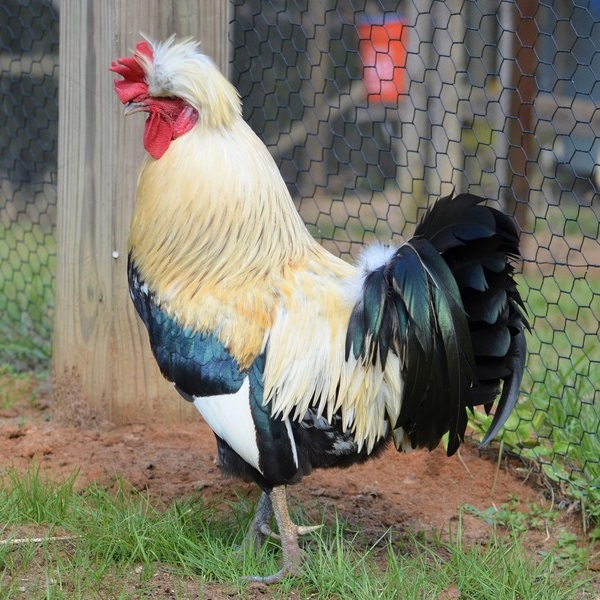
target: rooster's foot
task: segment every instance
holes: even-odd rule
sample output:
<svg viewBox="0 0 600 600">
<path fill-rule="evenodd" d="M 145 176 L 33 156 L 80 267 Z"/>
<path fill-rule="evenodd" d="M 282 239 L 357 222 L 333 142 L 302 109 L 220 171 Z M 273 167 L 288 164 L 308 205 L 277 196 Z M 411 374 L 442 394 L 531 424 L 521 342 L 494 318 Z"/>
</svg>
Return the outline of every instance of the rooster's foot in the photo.
<svg viewBox="0 0 600 600">
<path fill-rule="evenodd" d="M 279 540 L 282 537 L 271 529 L 270 522 L 273 515 L 273 509 L 271 501 L 268 494 L 263 492 L 259 501 L 254 518 L 246 535 L 244 542 L 245 546 L 254 549 L 258 551 L 262 546 L 268 537 Z M 295 524 L 290 520 L 291 525 L 296 528 L 296 535 L 301 536 L 316 532 L 321 529 L 324 525 L 304 526 Z"/>
<path fill-rule="evenodd" d="M 299 572 L 302 562 L 302 552 L 298 543 L 298 535 L 304 535 L 318 530 L 323 526 L 298 526 L 291 520 L 287 505 L 285 486 L 275 486 L 269 494 L 263 493 L 259 502 L 256 515 L 251 526 L 249 534 L 255 542 L 257 537 L 263 541 L 268 537 L 280 538 L 283 555 L 283 567 L 276 573 L 267 577 L 257 576 L 245 577 L 248 581 L 268 584 L 277 582 L 287 576 L 295 575 Z M 279 534 L 273 533 L 269 525 L 270 516 L 274 513 L 278 524 Z"/>
</svg>

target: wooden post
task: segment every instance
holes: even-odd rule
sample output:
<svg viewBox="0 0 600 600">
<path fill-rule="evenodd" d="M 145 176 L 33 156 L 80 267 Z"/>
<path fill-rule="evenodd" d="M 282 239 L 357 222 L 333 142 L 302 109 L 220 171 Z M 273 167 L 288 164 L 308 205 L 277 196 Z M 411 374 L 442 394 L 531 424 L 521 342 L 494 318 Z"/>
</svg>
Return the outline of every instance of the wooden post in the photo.
<svg viewBox="0 0 600 600">
<path fill-rule="evenodd" d="M 515 218 L 522 230 L 530 230 L 530 213 L 527 205 L 529 197 L 528 164 L 537 160 L 535 156 L 535 129 L 536 115 L 534 104 L 537 93 L 536 75 L 537 63 L 536 45 L 538 36 L 536 21 L 539 2 L 531 2 L 524 0 L 517 0 L 513 6 L 514 23 L 513 48 L 514 62 L 512 70 L 510 105 L 510 117 L 507 121 L 509 146 L 508 153 L 508 166 L 512 175 L 512 181 L 505 200 L 507 209 Z"/>
<path fill-rule="evenodd" d="M 64 2 L 61 6 L 59 105 L 59 139 L 56 300 L 53 363 L 55 398 L 59 414 L 76 422 L 92 415 L 115 422 L 183 419 L 194 411 L 162 378 L 151 354 L 146 333 L 134 312 L 126 285 L 127 235 L 132 212 L 136 179 L 144 154 L 142 143 L 143 118 L 123 120 L 121 105 L 113 91 L 114 74 L 108 70 L 112 60 L 130 54 L 142 32 L 155 39 L 164 39 L 172 34 L 195 37 L 227 74 L 228 62 L 228 3 L 221 0 L 90 0 L 86 2 Z"/>
</svg>

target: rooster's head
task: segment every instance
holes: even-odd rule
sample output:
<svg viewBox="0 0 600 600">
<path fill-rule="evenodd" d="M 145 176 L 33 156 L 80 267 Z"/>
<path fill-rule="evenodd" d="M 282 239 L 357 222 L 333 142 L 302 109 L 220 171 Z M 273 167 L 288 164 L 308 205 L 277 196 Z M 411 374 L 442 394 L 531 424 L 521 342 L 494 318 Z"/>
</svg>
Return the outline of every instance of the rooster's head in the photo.
<svg viewBox="0 0 600 600">
<path fill-rule="evenodd" d="M 177 42 L 173 36 L 165 42 L 140 41 L 133 56 L 119 59 L 111 64 L 110 70 L 122 76 L 122 80 L 115 80 L 115 90 L 122 103 L 126 105 L 125 115 L 141 111 L 149 113 L 144 134 L 144 146 L 153 158 L 158 159 L 164 154 L 173 140 L 191 130 L 199 120 L 204 126 L 228 126 L 235 116 L 240 114 L 240 103 L 237 93 L 210 59 L 200 52 L 197 43 L 189 39 Z"/>
</svg>

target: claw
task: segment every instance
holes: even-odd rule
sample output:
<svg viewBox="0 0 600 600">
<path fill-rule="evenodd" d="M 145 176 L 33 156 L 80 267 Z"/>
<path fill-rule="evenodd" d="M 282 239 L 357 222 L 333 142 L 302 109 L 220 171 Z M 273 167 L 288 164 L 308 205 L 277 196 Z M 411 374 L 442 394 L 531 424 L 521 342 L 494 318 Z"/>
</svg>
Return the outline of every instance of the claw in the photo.
<svg viewBox="0 0 600 600">
<path fill-rule="evenodd" d="M 318 524 L 320 525 L 306 526 L 296 526 L 297 528 L 297 535 L 306 535 L 320 530 L 323 528 L 323 524 Z"/>
<path fill-rule="evenodd" d="M 280 535 L 272 531 L 271 527 L 266 523 L 262 523 L 259 527 L 259 532 L 266 538 L 270 537 L 276 539 L 281 539 Z"/>
<path fill-rule="evenodd" d="M 299 565 L 284 565 L 281 570 L 272 575 L 268 576 L 245 576 L 241 578 L 245 581 L 256 583 L 271 584 L 279 582 L 286 576 L 292 576 L 297 574 L 299 570 Z"/>
<path fill-rule="evenodd" d="M 320 530 L 323 526 L 322 524 L 311 526 L 299 526 L 294 524 L 298 536 L 306 535 Z M 273 531 L 269 525 L 265 523 L 262 523 L 259 528 L 260 533 L 266 538 L 271 538 L 279 540 L 281 539 L 281 536 Z"/>
</svg>

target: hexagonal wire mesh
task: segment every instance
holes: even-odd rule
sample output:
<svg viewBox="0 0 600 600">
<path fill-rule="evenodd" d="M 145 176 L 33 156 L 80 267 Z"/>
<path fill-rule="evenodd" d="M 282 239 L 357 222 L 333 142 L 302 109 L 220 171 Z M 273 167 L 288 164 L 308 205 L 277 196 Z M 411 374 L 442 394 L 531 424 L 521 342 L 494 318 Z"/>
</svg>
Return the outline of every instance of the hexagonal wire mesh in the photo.
<svg viewBox="0 0 600 600">
<path fill-rule="evenodd" d="M 547 466 L 546 475 L 559 482 L 570 478 L 587 490 L 581 496 L 590 500 L 589 489 L 596 487 L 600 500 L 600 395 L 598 320 L 600 305 L 599 185 L 600 115 L 600 5 L 579 0 L 547 3 L 492 0 L 357 0 L 342 2 L 335 0 L 235 0 L 230 32 L 233 47 L 232 78 L 243 98 L 244 116 L 272 151 L 310 232 L 335 253 L 349 258 L 370 240 L 397 241 L 410 235 L 421 212 L 432 198 L 453 191 L 469 191 L 501 202 L 521 226 L 524 261 L 520 282 L 531 318 L 530 352 L 521 405 L 508 423 L 503 437 L 510 448 Z M 489 421 L 478 414 L 472 423 L 476 429 Z"/>
<path fill-rule="evenodd" d="M 547 465 L 547 475 L 560 481 L 578 476 L 594 487 L 600 480 L 600 399 L 598 323 L 600 308 L 598 170 L 599 132 L 600 12 L 583 0 L 544 4 L 524 1 L 336 0 L 233 0 L 230 33 L 233 51 L 231 75 L 243 98 L 245 117 L 273 152 L 310 231 L 334 252 L 348 258 L 373 239 L 396 242 L 409 236 L 430 199 L 453 189 L 471 191 L 499 201 L 515 215 L 522 230 L 524 261 L 521 282 L 531 319 L 530 353 L 522 403 L 503 434 L 510 447 Z M 22 366 L 44 363 L 50 355 L 56 179 L 58 15 L 49 0 L 26 3 L 8 0 L 0 6 L 0 82 L 2 93 L 0 175 L 0 361 Z"/>
<path fill-rule="evenodd" d="M 54 227 L 55 223 L 58 122 L 58 16 L 50 2 L 37 1 L 24 3 L 16 0 L 6 0 L 0 6 L 0 100 L 2 104 L 0 115 L 0 290 L 0 365 L 7 362 L 18 368 L 48 365 L 51 347 L 55 245 Z"/>
</svg>

